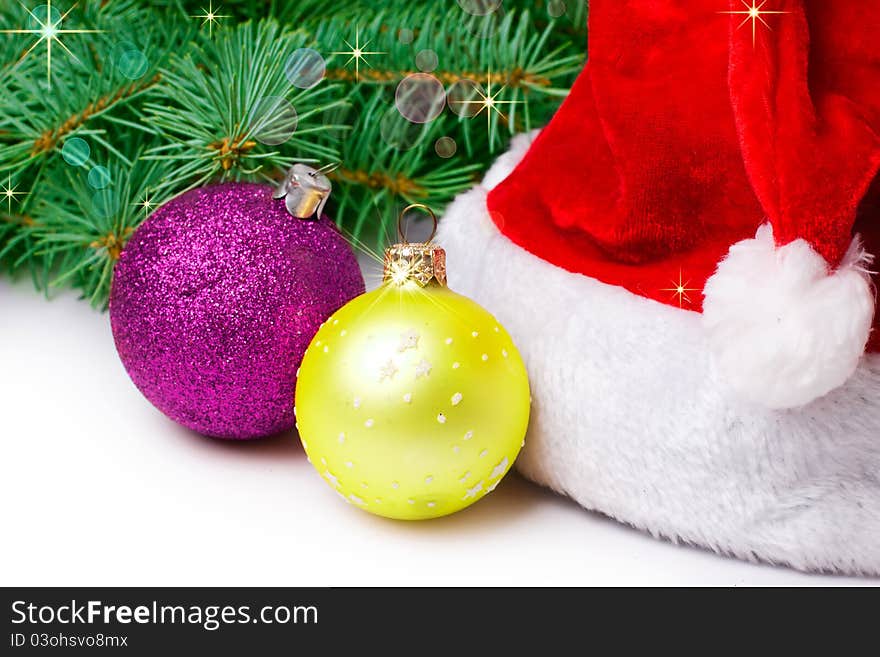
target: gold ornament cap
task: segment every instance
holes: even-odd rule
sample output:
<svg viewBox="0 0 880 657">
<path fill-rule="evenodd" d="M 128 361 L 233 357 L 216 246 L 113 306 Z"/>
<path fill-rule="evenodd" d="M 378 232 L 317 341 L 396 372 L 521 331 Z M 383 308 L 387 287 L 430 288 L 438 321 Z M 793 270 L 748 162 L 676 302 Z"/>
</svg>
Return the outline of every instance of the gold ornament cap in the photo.
<svg viewBox="0 0 880 657">
<path fill-rule="evenodd" d="M 446 274 L 446 255 L 443 249 L 431 243 L 437 228 L 437 220 L 432 210 L 424 204 L 412 204 L 402 211 L 398 220 L 398 232 L 402 241 L 385 250 L 383 268 L 383 283 L 400 286 L 413 281 L 423 288 L 432 282 L 445 287 L 447 283 Z M 431 235 L 426 242 L 410 243 L 406 241 L 402 223 L 406 213 L 413 209 L 421 209 L 429 214 L 433 222 L 433 229 Z"/>
</svg>

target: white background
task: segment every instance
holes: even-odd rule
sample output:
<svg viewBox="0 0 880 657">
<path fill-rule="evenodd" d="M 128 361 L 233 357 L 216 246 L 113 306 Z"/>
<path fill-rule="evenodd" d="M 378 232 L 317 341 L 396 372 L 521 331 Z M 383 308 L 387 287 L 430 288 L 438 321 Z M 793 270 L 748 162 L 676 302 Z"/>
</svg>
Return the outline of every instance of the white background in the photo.
<svg viewBox="0 0 880 657">
<path fill-rule="evenodd" d="M 877 581 L 805 575 L 781 568 L 743 563 L 694 548 L 667 544 L 581 508 L 512 474 L 489 496 L 463 513 L 432 521 L 409 523 L 379 519 L 344 503 L 310 467 L 294 433 L 263 441 L 231 443 L 206 439 L 174 425 L 144 400 L 128 378 L 115 352 L 107 314 L 98 313 L 69 293 L 48 302 L 26 282 L 0 281 L 0 575 L 1 585 L 821 585 Z"/>
</svg>

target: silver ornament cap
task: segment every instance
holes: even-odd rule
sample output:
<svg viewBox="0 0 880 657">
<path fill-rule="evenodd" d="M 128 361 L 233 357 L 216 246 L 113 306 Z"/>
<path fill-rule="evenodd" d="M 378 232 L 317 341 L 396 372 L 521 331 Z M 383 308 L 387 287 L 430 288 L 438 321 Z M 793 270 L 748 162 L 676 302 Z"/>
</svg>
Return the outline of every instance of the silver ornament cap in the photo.
<svg viewBox="0 0 880 657">
<path fill-rule="evenodd" d="M 315 215 L 320 218 L 332 189 L 332 185 L 326 173 L 336 168 L 336 164 L 316 169 L 306 164 L 298 163 L 293 165 L 282 182 L 277 186 L 273 195 L 274 200 L 284 198 L 287 211 L 296 218 L 307 219 Z"/>
</svg>

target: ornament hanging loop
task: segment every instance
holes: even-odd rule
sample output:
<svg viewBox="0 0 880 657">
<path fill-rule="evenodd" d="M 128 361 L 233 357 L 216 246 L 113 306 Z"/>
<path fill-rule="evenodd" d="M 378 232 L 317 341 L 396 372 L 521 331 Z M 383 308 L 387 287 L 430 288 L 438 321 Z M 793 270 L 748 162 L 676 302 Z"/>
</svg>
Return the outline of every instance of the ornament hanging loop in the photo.
<svg viewBox="0 0 880 657">
<path fill-rule="evenodd" d="M 420 209 L 427 213 L 431 218 L 433 223 L 432 232 L 428 238 L 424 243 L 430 243 L 436 234 L 438 226 L 438 221 L 436 215 L 429 206 L 420 203 L 411 204 L 403 209 L 399 215 L 397 225 L 399 238 L 402 244 L 408 244 L 403 224 L 407 212 L 414 209 Z"/>
</svg>

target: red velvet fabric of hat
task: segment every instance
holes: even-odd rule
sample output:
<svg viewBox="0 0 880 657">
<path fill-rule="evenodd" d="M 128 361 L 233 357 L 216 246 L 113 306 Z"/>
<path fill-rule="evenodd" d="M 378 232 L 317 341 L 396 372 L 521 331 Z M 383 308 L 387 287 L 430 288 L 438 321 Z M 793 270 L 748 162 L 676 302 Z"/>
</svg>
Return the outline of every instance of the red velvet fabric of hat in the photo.
<svg viewBox="0 0 880 657">
<path fill-rule="evenodd" d="M 799 405 L 842 383 L 865 348 L 874 314 L 873 292 L 867 280 L 871 253 L 880 253 L 880 185 L 871 186 L 880 164 L 880 0 L 758 0 L 592 0 L 590 7 L 590 59 L 564 104 L 511 175 L 490 192 L 487 205 L 498 229 L 515 243 L 550 263 L 658 301 L 701 312 L 706 304 L 707 324 L 722 343 L 723 355 L 734 367 L 760 350 L 763 359 L 748 375 L 759 379 L 768 366 L 799 378 L 801 362 L 812 357 L 801 344 L 828 351 L 831 372 L 812 372 L 811 392 L 790 395 L 777 406 Z M 785 335 L 772 327 L 781 346 L 774 352 L 757 325 L 787 322 Z M 813 324 L 830 315 L 842 318 L 830 334 L 817 334 Z M 760 308 L 745 308 L 754 289 L 767 291 Z M 800 346 L 793 363 L 784 352 L 794 340 Z M 840 269 L 857 273 L 843 280 L 832 275 Z M 748 273 L 765 264 L 763 279 Z M 844 342 L 849 346 L 839 355 L 834 345 Z M 705 286 L 717 269 L 718 281 Z M 817 299 L 811 312 L 801 307 Z"/>
<path fill-rule="evenodd" d="M 747 3 L 729 0 L 730 15 L 720 12 L 718 0 L 598 1 L 591 2 L 589 62 L 562 108 L 514 173 L 490 194 L 489 207 L 502 231 L 515 242 L 559 265 L 661 301 L 678 303 L 664 291 L 680 264 L 700 289 L 731 244 L 752 234 L 768 218 L 781 245 L 803 237 L 833 266 L 838 265 L 851 241 L 856 212 L 880 166 L 880 84 L 880 56 L 874 42 L 880 34 L 880 1 L 779 1 L 756 20 L 753 44 Z M 880 217 L 875 202 L 868 206 L 859 228 L 869 246 L 877 245 Z M 701 308 L 697 294 L 692 308 Z"/>
</svg>

